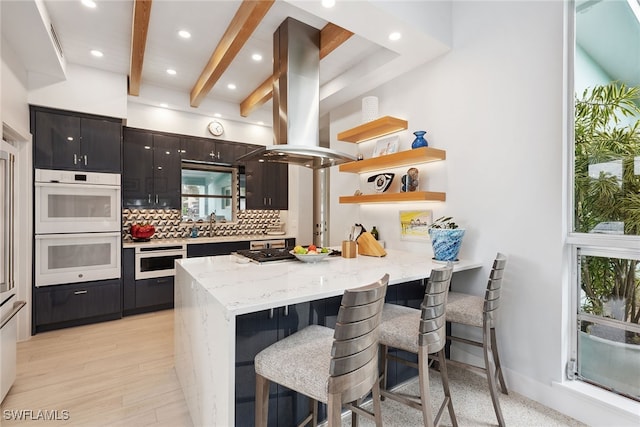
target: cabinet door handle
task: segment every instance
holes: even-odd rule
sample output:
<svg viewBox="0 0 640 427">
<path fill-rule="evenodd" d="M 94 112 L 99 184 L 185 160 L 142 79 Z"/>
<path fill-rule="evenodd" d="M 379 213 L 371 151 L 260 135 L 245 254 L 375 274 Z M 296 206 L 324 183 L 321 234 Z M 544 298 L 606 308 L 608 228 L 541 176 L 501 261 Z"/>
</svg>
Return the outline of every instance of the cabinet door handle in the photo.
<svg viewBox="0 0 640 427">
<path fill-rule="evenodd" d="M 74 165 L 77 164 L 77 156 L 76 154 L 72 155 L 74 156 Z"/>
<path fill-rule="evenodd" d="M 84 165 L 87 166 L 87 155 L 82 156 L 84 157 Z"/>
<path fill-rule="evenodd" d="M 269 206 L 273 205 L 272 204 L 272 199 L 270 196 L 268 199 L 269 204 L 268 202 Z"/>
<path fill-rule="evenodd" d="M 148 197 L 148 203 L 151 204 L 151 195 L 149 192 Z"/>
<path fill-rule="evenodd" d="M 284 308 L 284 316 L 288 316 L 289 314 L 289 307 L 287 304 Z"/>
<path fill-rule="evenodd" d="M 265 197 L 263 197 L 263 205 L 267 206 L 265 205 L 267 205 L 267 198 Z"/>
<path fill-rule="evenodd" d="M 220 155 L 220 152 L 217 152 L 217 157 L 219 161 L 221 157 Z"/>
<path fill-rule="evenodd" d="M 160 278 L 156 280 L 156 284 L 161 284 L 169 282 L 170 279 L 168 278 Z"/>
<path fill-rule="evenodd" d="M 159 202 L 159 197 L 156 193 L 155 198 L 155 204 L 158 204 Z"/>
<path fill-rule="evenodd" d="M 272 307 L 269 312 L 269 319 L 273 319 L 274 315 L 274 310 Z"/>
<path fill-rule="evenodd" d="M 88 292 L 85 290 L 77 290 L 79 291 L 75 291 L 74 294 L 77 295 L 85 294 Z"/>
</svg>

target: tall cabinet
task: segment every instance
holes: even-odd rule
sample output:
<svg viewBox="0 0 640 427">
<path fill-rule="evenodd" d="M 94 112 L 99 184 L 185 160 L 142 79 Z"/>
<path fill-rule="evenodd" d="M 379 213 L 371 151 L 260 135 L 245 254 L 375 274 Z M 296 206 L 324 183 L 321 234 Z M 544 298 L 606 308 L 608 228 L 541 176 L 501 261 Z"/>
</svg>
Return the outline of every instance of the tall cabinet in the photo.
<svg viewBox="0 0 640 427">
<path fill-rule="evenodd" d="M 35 106 L 30 106 L 30 125 L 33 138 L 33 164 L 35 169 L 46 169 L 78 172 L 77 177 L 87 176 L 87 172 L 122 173 L 122 119 Z M 121 278 L 83 281 L 36 287 L 34 280 L 33 295 L 32 333 L 120 318 L 122 314 L 122 297 Z M 38 245 L 34 243 L 33 261 L 33 275 L 36 276 L 36 265 L 46 265 L 61 269 L 65 268 L 74 269 L 81 279 L 86 270 L 96 266 L 84 264 L 73 267 L 55 267 L 56 262 L 35 251 Z M 85 233 L 80 233 L 81 237 L 70 238 L 68 246 L 82 246 Z M 65 253 L 65 246 L 50 246 L 50 251 L 55 250 Z M 71 203 L 67 203 L 64 215 L 73 211 Z M 33 206 L 37 212 L 40 200 L 36 199 Z M 67 255 L 73 266 L 77 259 Z M 81 209 L 79 215 L 90 215 Z M 69 255 L 75 253 L 73 248 L 68 250 Z"/>
</svg>

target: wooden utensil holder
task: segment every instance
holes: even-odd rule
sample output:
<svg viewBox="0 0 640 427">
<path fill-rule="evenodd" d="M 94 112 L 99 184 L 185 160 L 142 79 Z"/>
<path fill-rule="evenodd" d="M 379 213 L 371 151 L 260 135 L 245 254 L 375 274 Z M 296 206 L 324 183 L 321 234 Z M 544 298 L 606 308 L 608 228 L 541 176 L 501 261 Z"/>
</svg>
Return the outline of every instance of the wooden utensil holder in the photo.
<svg viewBox="0 0 640 427">
<path fill-rule="evenodd" d="M 357 240 L 358 246 L 358 254 L 368 256 L 381 257 L 386 256 L 386 251 L 373 236 L 370 232 L 364 232 L 359 236 Z"/>
<path fill-rule="evenodd" d="M 342 241 L 342 257 L 347 258 L 354 258 L 357 256 L 356 249 L 356 241 L 350 240 L 344 240 L 346 241 Z"/>
</svg>

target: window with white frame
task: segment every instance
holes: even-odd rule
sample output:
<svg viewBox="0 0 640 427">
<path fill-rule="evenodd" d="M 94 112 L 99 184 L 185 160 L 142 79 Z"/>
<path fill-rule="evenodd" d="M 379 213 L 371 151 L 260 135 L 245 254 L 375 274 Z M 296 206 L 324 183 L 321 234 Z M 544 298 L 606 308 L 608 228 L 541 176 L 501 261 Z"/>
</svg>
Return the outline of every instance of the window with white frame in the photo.
<svg viewBox="0 0 640 427">
<path fill-rule="evenodd" d="M 593 1 L 579 0 L 575 2 L 574 89 L 574 120 L 572 153 L 571 229 L 568 241 L 572 249 L 572 269 L 575 280 L 575 304 L 576 328 L 572 354 L 574 363 L 568 364 L 568 377 L 591 383 L 635 400 L 640 400 L 640 49 L 640 5 L 637 0 L 617 1 Z"/>
<path fill-rule="evenodd" d="M 208 221 L 211 216 L 218 222 L 229 222 L 234 221 L 238 208 L 243 205 L 245 190 L 239 187 L 244 184 L 244 179 L 239 179 L 239 172 L 237 168 L 195 163 L 182 162 L 182 212 L 183 220 L 204 220 Z"/>
</svg>

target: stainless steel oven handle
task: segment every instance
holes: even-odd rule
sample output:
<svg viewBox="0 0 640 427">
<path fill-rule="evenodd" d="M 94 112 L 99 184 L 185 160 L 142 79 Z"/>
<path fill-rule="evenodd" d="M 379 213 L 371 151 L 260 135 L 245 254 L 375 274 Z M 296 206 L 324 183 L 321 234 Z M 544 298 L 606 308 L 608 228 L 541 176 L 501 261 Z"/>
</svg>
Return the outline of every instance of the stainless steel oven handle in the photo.
<svg viewBox="0 0 640 427">
<path fill-rule="evenodd" d="M 77 290 L 79 291 L 74 291 L 74 295 L 80 295 L 87 294 L 87 290 Z"/>
</svg>

